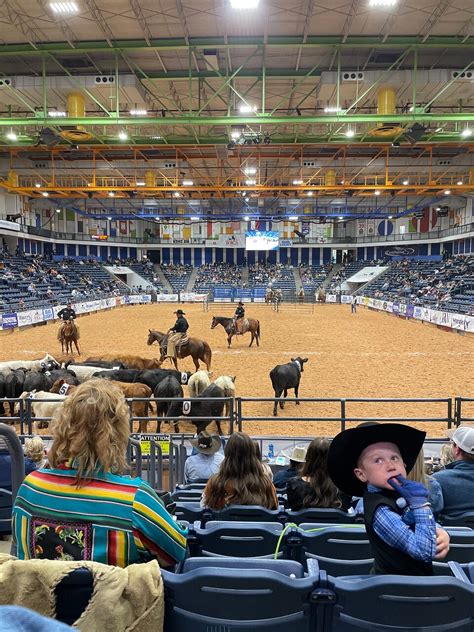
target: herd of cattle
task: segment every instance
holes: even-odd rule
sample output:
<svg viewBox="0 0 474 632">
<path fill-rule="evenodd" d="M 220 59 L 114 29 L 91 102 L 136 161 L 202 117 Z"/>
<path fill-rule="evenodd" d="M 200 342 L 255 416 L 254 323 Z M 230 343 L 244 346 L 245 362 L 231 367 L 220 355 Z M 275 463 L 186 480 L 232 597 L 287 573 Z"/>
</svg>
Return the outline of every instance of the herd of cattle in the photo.
<svg viewBox="0 0 474 632">
<path fill-rule="evenodd" d="M 66 397 L 70 395 L 79 384 L 91 378 L 101 378 L 109 380 L 121 390 L 125 398 L 130 399 L 132 416 L 139 419 L 139 432 L 147 432 L 150 413 L 157 419 L 156 432 L 161 432 L 162 417 L 169 417 L 175 431 L 179 433 L 179 418 L 188 418 L 196 427 L 198 433 L 215 420 L 219 434 L 223 434 L 219 418 L 230 415 L 230 399 L 235 397 L 235 376 L 221 376 L 211 383 L 212 372 L 201 370 L 194 373 L 161 368 L 161 361 L 131 355 L 111 354 L 91 357 L 82 363 L 65 362 L 61 365 L 47 353 L 44 358 L 37 360 L 0 362 L 0 398 L 6 398 L 3 405 L 8 407 L 8 411 L 1 411 L 8 417 L 4 420 L 13 423 L 20 413 L 19 401 L 5 401 L 27 399 L 31 415 L 36 418 L 38 428 L 47 427 L 50 419 Z M 276 366 L 269 374 L 276 398 L 273 413 L 277 415 L 277 403 L 283 409 L 284 405 L 281 395 L 286 397 L 289 389 L 294 389 L 297 404 L 300 379 L 307 359 L 298 357 L 285 364 Z M 188 387 L 188 400 L 184 394 L 183 385 Z"/>
</svg>

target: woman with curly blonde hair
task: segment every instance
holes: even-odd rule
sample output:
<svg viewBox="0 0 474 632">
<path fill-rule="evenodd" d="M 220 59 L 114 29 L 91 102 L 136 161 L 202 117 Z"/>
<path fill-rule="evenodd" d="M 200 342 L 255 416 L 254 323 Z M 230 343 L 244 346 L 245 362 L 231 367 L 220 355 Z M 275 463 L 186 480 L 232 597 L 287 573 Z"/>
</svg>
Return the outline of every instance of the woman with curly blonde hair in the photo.
<svg viewBox="0 0 474 632">
<path fill-rule="evenodd" d="M 140 479 L 127 476 L 126 454 L 129 432 L 129 410 L 122 393 L 116 386 L 105 380 L 93 379 L 82 384 L 64 402 L 53 418 L 53 443 L 48 455 L 50 469 L 39 469 L 26 477 L 18 492 L 13 511 L 13 536 L 20 559 L 38 558 L 72 560 L 93 560 L 107 564 L 125 567 L 129 564 L 157 558 L 161 565 L 168 566 L 184 558 L 186 550 L 186 531 L 175 523 L 152 488 Z"/>
<path fill-rule="evenodd" d="M 232 434 L 226 444 L 224 451 L 224 459 L 220 466 L 219 472 L 210 478 L 203 494 L 202 505 L 217 510 L 221 509 L 228 505 L 236 504 L 243 505 L 259 505 L 273 510 L 279 507 L 275 489 L 261 462 L 258 458 L 255 445 L 251 438 L 245 433 L 237 432 Z"/>
</svg>

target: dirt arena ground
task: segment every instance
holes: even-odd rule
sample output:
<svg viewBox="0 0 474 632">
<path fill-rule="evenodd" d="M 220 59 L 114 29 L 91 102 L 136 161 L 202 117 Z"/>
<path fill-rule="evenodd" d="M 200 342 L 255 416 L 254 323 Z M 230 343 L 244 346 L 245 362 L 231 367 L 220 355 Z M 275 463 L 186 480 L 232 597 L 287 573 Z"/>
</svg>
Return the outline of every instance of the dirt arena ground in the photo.
<svg viewBox="0 0 474 632">
<path fill-rule="evenodd" d="M 300 397 L 360 397 L 365 398 L 474 396 L 474 338 L 441 331 L 433 327 L 360 308 L 355 316 L 351 314 L 349 306 L 316 306 L 312 314 L 309 307 L 284 306 L 279 314 L 264 305 L 247 305 L 247 315 L 261 320 L 261 347 L 248 348 L 250 334 L 233 339 L 233 347 L 228 351 L 224 330 L 220 327 L 210 331 L 212 315 L 230 315 L 233 309 L 229 304 L 211 304 L 207 313 L 201 305 L 184 305 L 192 335 L 207 340 L 213 351 L 212 369 L 215 375 L 235 375 L 238 396 L 273 397 L 269 371 L 275 366 L 297 356 L 308 357 L 300 387 Z M 161 304 L 125 307 L 80 318 L 82 360 L 92 355 L 117 352 L 134 354 L 149 358 L 156 357 L 158 347 L 146 345 L 148 328 L 165 330 L 174 323 L 174 305 Z M 329 421 L 305 422 L 304 417 L 333 417 L 339 415 L 339 405 L 328 403 L 303 403 L 298 407 L 291 401 L 279 415 L 291 417 L 290 421 L 277 420 L 271 416 L 272 402 L 244 403 L 243 415 L 263 417 L 260 421 L 245 422 L 243 429 L 251 434 L 304 436 L 333 435 L 339 431 L 339 423 Z M 42 326 L 0 335 L 0 360 L 37 358 L 47 352 L 60 357 L 56 338 L 57 324 Z M 446 405 L 347 403 L 347 417 L 442 417 L 446 415 Z M 421 426 L 430 437 L 446 436 L 446 426 L 430 422 Z M 192 359 L 180 360 L 180 370 L 194 370 Z M 181 424 L 182 432 L 192 428 L 190 424 Z M 474 406 L 465 412 L 474 417 Z"/>
</svg>

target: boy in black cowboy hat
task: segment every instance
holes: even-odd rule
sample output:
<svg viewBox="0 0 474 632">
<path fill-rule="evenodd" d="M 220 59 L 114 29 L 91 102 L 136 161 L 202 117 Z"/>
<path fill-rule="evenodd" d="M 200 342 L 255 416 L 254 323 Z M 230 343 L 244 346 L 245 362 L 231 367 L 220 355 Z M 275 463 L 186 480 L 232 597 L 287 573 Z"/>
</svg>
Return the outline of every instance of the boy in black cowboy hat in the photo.
<svg viewBox="0 0 474 632">
<path fill-rule="evenodd" d="M 179 309 L 173 313 L 177 315 L 177 319 L 173 327 L 168 331 L 167 348 L 167 354 L 166 358 L 171 359 L 175 358 L 175 350 L 176 344 L 186 333 L 189 327 L 188 321 L 184 318 L 185 314 L 183 310 Z"/>
<path fill-rule="evenodd" d="M 340 433 L 332 441 L 328 457 L 329 476 L 340 490 L 352 496 L 364 496 L 364 519 L 368 537 L 372 546 L 374 558 L 374 572 L 378 574 L 433 575 L 432 561 L 437 556 L 437 540 L 436 525 L 428 500 L 428 491 L 424 485 L 407 479 L 406 475 L 412 470 L 427 434 L 405 425 L 388 423 L 368 425 L 347 430 Z"/>
<path fill-rule="evenodd" d="M 243 320 L 245 316 L 245 310 L 243 302 L 239 301 L 238 305 L 235 311 L 233 319 L 234 321 L 234 328 L 236 335 L 242 334 L 242 326 Z"/>
</svg>

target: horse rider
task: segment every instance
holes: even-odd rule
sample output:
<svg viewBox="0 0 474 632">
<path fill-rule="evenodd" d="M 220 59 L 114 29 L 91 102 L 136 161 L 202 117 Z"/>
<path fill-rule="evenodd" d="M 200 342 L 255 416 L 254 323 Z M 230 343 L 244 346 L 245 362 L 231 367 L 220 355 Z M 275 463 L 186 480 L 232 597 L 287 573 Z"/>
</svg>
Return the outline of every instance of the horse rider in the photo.
<svg viewBox="0 0 474 632">
<path fill-rule="evenodd" d="M 61 341 L 63 332 L 66 322 L 72 320 L 73 322 L 77 317 L 76 313 L 72 306 L 71 302 L 68 302 L 66 307 L 61 309 L 58 313 L 57 316 L 63 320 L 63 322 L 58 330 L 58 340 Z M 74 326 L 76 330 L 76 335 L 78 341 L 80 337 L 80 333 L 79 326 L 74 322 Z"/>
<path fill-rule="evenodd" d="M 245 315 L 245 310 L 243 302 L 240 300 L 236 309 L 233 317 L 234 329 L 236 335 L 243 335 L 243 322 Z"/>
<path fill-rule="evenodd" d="M 167 347 L 167 354 L 165 359 L 171 359 L 175 358 L 176 352 L 176 346 L 177 342 L 181 340 L 185 335 L 189 327 L 188 321 L 184 318 L 185 314 L 183 310 L 179 309 L 173 314 L 176 314 L 177 318 L 176 322 L 172 328 L 168 330 Z"/>
</svg>

